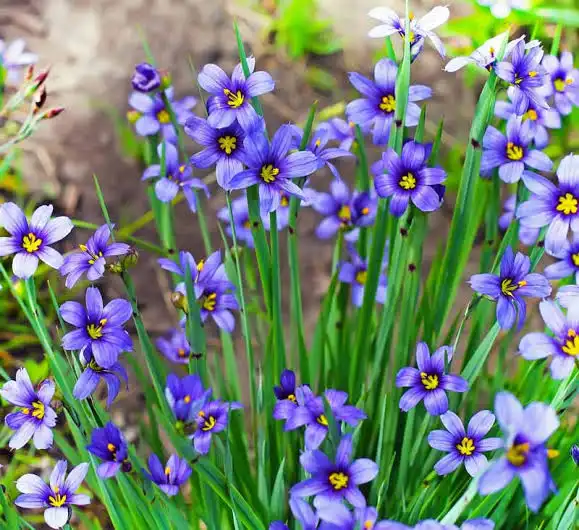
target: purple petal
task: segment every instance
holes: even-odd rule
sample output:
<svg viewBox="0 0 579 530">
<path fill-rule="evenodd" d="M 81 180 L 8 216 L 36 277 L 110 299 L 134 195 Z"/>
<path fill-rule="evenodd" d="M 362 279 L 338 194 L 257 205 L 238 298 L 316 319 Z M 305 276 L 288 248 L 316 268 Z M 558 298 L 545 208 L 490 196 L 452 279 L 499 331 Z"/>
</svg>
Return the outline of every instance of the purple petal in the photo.
<svg viewBox="0 0 579 530">
<path fill-rule="evenodd" d="M 441 430 L 434 430 L 429 433 L 428 437 L 428 441 L 429 445 L 433 448 L 441 451 L 450 452 L 455 450 L 455 437 L 447 431 Z"/>
<path fill-rule="evenodd" d="M 442 475 L 446 475 L 454 471 L 462 464 L 463 458 L 456 453 L 457 452 L 452 452 L 442 458 L 435 464 L 434 468 L 437 474 Z"/>
<path fill-rule="evenodd" d="M 330 487 L 323 481 L 319 479 L 315 478 L 311 478 L 303 481 L 295 485 L 289 490 L 290 496 L 303 497 L 307 497 L 321 493 L 326 490 Z"/>
<path fill-rule="evenodd" d="M 420 384 L 420 378 L 419 371 L 415 368 L 411 367 L 401 368 L 396 377 L 396 386 L 400 388 L 401 387 L 408 387 L 415 386 Z"/>
<path fill-rule="evenodd" d="M 537 402 L 529 404 L 524 410 L 523 415 L 523 424 L 522 428 L 527 440 L 533 445 L 537 445 L 545 443 L 559 426 L 560 422 L 556 412 L 552 407 L 546 404 Z"/>
<path fill-rule="evenodd" d="M 519 348 L 522 357 L 528 360 L 535 360 L 544 358 L 550 355 L 557 355 L 560 350 L 554 343 L 553 339 L 545 334 L 537 332 L 527 334 L 523 337 L 520 343 Z"/>
<path fill-rule="evenodd" d="M 459 417 L 452 411 L 448 411 L 442 415 L 440 419 L 447 430 L 453 437 L 457 438 L 461 438 L 465 436 L 465 431 L 463 423 Z"/>
<path fill-rule="evenodd" d="M 33 474 L 25 474 L 19 478 L 16 482 L 16 487 L 19 492 L 26 494 L 42 496 L 46 494 L 49 489 L 45 482 L 38 476 Z"/>
<path fill-rule="evenodd" d="M 479 475 L 487 466 L 488 462 L 487 458 L 483 455 L 476 452 L 470 456 L 466 457 L 464 461 L 466 471 L 473 477 Z"/>
<path fill-rule="evenodd" d="M 448 411 L 448 399 L 443 389 L 439 388 L 427 392 L 424 398 L 424 402 L 426 410 L 429 414 L 434 416 L 443 414 Z"/>
<path fill-rule="evenodd" d="M 34 434 L 36 430 L 36 421 L 30 420 L 22 424 L 22 425 L 12 436 L 9 443 L 9 448 L 16 450 L 21 448 L 28 443 Z"/>
<path fill-rule="evenodd" d="M 85 300 L 87 319 L 91 321 L 97 321 L 101 319 L 103 308 L 103 301 L 102 296 L 98 288 L 94 287 L 89 287 L 86 291 L 85 296 Z"/>
<path fill-rule="evenodd" d="M 521 428 L 523 420 L 523 408 L 519 401 L 509 392 L 499 392 L 495 398 L 494 409 L 496 416 L 501 428 L 504 432 L 516 432 Z"/>
<path fill-rule="evenodd" d="M 4 227 L 9 234 L 14 235 L 19 235 L 27 230 L 28 230 L 28 223 L 23 211 L 14 203 L 8 202 L 0 205 L 0 226 Z"/>
<path fill-rule="evenodd" d="M 490 430 L 494 424 L 495 420 L 494 414 L 487 410 L 483 410 L 474 415 L 469 422 L 467 429 L 467 437 L 472 438 L 479 439 L 484 437 Z"/>
<path fill-rule="evenodd" d="M 426 392 L 423 388 L 417 387 L 413 387 L 406 392 L 401 398 L 399 404 L 400 409 L 407 412 L 418 404 L 421 400 L 425 398 Z"/>
<path fill-rule="evenodd" d="M 38 264 L 38 258 L 35 254 L 31 254 L 26 252 L 21 252 L 16 254 L 13 260 L 12 268 L 14 275 L 22 279 L 26 279 L 32 277 L 36 271 Z"/>
<path fill-rule="evenodd" d="M 231 83 L 230 79 L 220 67 L 214 64 L 206 64 L 198 75 L 198 83 L 204 90 L 212 94 L 219 95 L 223 95 L 223 90 L 229 88 Z"/>
<path fill-rule="evenodd" d="M 155 183 L 155 193 L 158 199 L 162 202 L 166 203 L 172 201 L 176 196 L 179 190 L 179 187 L 177 183 L 166 178 L 162 178 Z"/>
<path fill-rule="evenodd" d="M 531 511 L 537 512 L 540 508 L 550 492 L 550 478 L 546 464 L 537 462 L 535 465 L 528 465 L 520 469 L 519 474 L 523 487 L 527 504 Z"/>
<path fill-rule="evenodd" d="M 45 510 L 44 514 L 44 518 L 47 525 L 54 529 L 59 529 L 66 525 L 69 519 L 69 512 L 68 507 L 52 507 Z"/>
<path fill-rule="evenodd" d="M 51 267 L 55 269 L 60 269 L 64 262 L 63 256 L 58 252 L 52 248 L 47 246 L 43 246 L 36 254 L 42 261 Z"/>
<path fill-rule="evenodd" d="M 160 129 L 160 125 L 158 121 L 152 117 L 148 115 L 144 115 L 137 120 L 135 124 L 135 129 L 137 133 L 141 136 L 148 136 L 153 135 L 158 133 Z"/>
<path fill-rule="evenodd" d="M 504 446 L 504 442 L 501 438 L 494 437 L 490 438 L 487 438 L 479 441 L 476 446 L 476 450 L 480 452 L 486 452 L 495 450 L 500 448 Z"/>
<path fill-rule="evenodd" d="M 452 374 L 442 375 L 440 383 L 440 387 L 453 392 L 458 392 L 460 393 L 468 391 L 469 386 L 468 382 L 462 377 L 457 375 Z"/>
<path fill-rule="evenodd" d="M 430 212 L 435 210 L 439 208 L 441 201 L 439 196 L 434 190 L 434 189 L 428 186 L 421 186 L 413 193 L 411 197 L 413 202 L 421 211 L 426 212 Z"/>
<path fill-rule="evenodd" d="M 40 509 L 46 507 L 46 498 L 45 494 L 24 494 L 17 497 L 14 502 L 15 505 L 21 508 L 32 509 Z"/>
<path fill-rule="evenodd" d="M 501 296 L 498 300 L 496 314 L 498 322 L 501 328 L 506 330 L 511 328 L 515 322 L 516 318 L 516 310 L 513 302 L 505 297 Z"/>
<path fill-rule="evenodd" d="M 250 75 L 246 82 L 246 89 L 248 97 L 253 97 L 257 96 L 273 91 L 275 87 L 275 83 L 270 74 L 261 70 Z"/>
<path fill-rule="evenodd" d="M 409 196 L 405 194 L 397 194 L 392 197 L 390 204 L 390 212 L 393 216 L 398 217 L 402 216 L 406 210 L 408 206 L 409 200 Z"/>
<path fill-rule="evenodd" d="M 375 84 L 367 78 L 356 72 L 349 72 L 348 76 L 350 83 L 363 95 L 370 98 L 380 98 L 380 92 L 377 88 Z"/>
<path fill-rule="evenodd" d="M 44 234 L 44 245 L 50 245 L 63 239 L 72 231 L 73 227 L 72 221 L 68 217 L 62 216 L 49 220 L 42 233 Z"/>
<path fill-rule="evenodd" d="M 370 459 L 362 458 L 363 459 L 358 459 L 353 462 L 349 470 L 352 481 L 357 485 L 369 482 L 377 476 L 378 472 L 378 467 L 376 463 Z"/>
<path fill-rule="evenodd" d="M 486 495 L 497 492 L 507 486 L 511 482 L 515 475 L 513 468 L 506 458 L 502 457 L 488 468 L 480 478 L 478 482 L 478 492 L 482 495 Z"/>
</svg>

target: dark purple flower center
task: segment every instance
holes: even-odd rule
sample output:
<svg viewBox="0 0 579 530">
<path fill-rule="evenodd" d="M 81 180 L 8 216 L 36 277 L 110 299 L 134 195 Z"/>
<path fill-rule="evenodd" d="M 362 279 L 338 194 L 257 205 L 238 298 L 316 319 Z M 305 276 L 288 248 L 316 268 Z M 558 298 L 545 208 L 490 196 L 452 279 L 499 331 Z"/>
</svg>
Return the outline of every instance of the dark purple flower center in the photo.
<svg viewBox="0 0 579 530">
<path fill-rule="evenodd" d="M 213 292 L 209 293 L 207 293 L 202 296 L 201 302 L 202 308 L 206 310 L 211 312 L 215 310 L 216 309 L 217 301 L 217 293 Z"/>
<path fill-rule="evenodd" d="M 99 258 L 103 257 L 103 253 L 100 251 L 97 253 L 93 253 L 89 250 L 87 246 L 83 244 L 79 245 L 80 250 L 88 254 L 89 258 L 90 258 L 88 262 L 92 266 Z"/>
<path fill-rule="evenodd" d="M 568 329 L 567 336 L 565 341 L 561 348 L 563 353 L 570 356 L 578 358 L 579 354 L 579 337 L 574 329 Z"/>
<path fill-rule="evenodd" d="M 276 179 L 277 176 L 280 172 L 279 168 L 276 167 L 272 164 L 266 164 L 268 165 L 263 165 L 260 171 L 260 178 L 266 183 L 273 183 Z"/>
<path fill-rule="evenodd" d="M 107 445 L 107 449 L 111 455 L 111 459 L 114 461 L 116 461 L 116 450 L 117 450 L 116 446 L 112 443 L 109 442 Z"/>
<path fill-rule="evenodd" d="M 429 391 L 436 390 L 439 386 L 440 382 L 438 374 L 429 374 L 425 372 L 420 373 L 421 382 L 425 389 Z"/>
<path fill-rule="evenodd" d="M 103 334 L 103 329 L 107 322 L 107 318 L 103 318 L 97 324 L 91 323 L 86 326 L 86 330 L 90 338 L 94 340 L 97 340 L 101 338 Z"/>
<path fill-rule="evenodd" d="M 530 451 L 530 444 L 527 442 L 521 443 L 517 443 L 517 439 L 508 450 L 506 454 L 507 460 L 513 465 L 517 467 L 523 466 L 526 462 Z"/>
<path fill-rule="evenodd" d="M 389 94 L 382 96 L 379 105 L 379 109 L 383 111 L 384 113 L 389 114 L 395 111 L 396 105 L 396 100 L 394 94 Z"/>
<path fill-rule="evenodd" d="M 53 507 L 62 507 L 66 503 L 67 499 L 67 494 L 60 494 L 60 489 L 57 485 L 53 489 L 53 494 L 48 497 L 49 504 Z"/>
<path fill-rule="evenodd" d="M 201 430 L 207 432 L 207 431 L 211 431 L 215 426 L 217 422 L 215 417 L 212 415 L 206 416 L 205 412 L 200 410 L 199 415 L 202 419 Z"/>
<path fill-rule="evenodd" d="M 44 419 L 45 411 L 45 405 L 40 401 L 35 401 L 31 403 L 32 409 L 28 408 L 24 408 L 20 411 L 25 415 L 29 415 L 40 420 Z"/>
<path fill-rule="evenodd" d="M 512 142 L 508 142 L 506 148 L 506 155 L 508 159 L 515 161 L 521 160 L 524 156 L 524 150 L 522 146 L 517 145 Z"/>
<path fill-rule="evenodd" d="M 515 79 L 515 83 L 516 85 L 520 85 L 526 78 L 535 78 L 538 74 L 539 73 L 535 70 L 531 70 L 525 75 L 516 74 Z"/>
<path fill-rule="evenodd" d="M 556 205 L 556 210 L 566 215 L 570 215 L 578 213 L 578 206 L 579 202 L 577 198 L 571 193 L 567 192 L 559 197 L 557 207 Z"/>
<path fill-rule="evenodd" d="M 503 295 L 513 297 L 513 292 L 515 292 L 518 288 L 523 287 L 528 283 L 524 280 L 517 282 L 510 278 L 504 278 L 501 283 L 501 291 Z"/>
<path fill-rule="evenodd" d="M 218 145 L 221 150 L 228 156 L 232 154 L 237 148 L 237 137 L 230 135 L 225 135 L 218 138 Z"/>
<path fill-rule="evenodd" d="M 330 485 L 334 491 L 339 491 L 344 489 L 348 487 L 349 482 L 350 478 L 346 472 L 340 471 L 332 471 L 328 476 L 328 481 Z"/>
<path fill-rule="evenodd" d="M 407 173 L 403 174 L 398 183 L 399 187 L 406 191 L 409 191 L 415 189 L 417 185 L 417 180 L 412 172 L 408 171 Z"/>
<path fill-rule="evenodd" d="M 22 247 L 26 252 L 30 253 L 34 253 L 38 251 L 43 242 L 44 241 L 32 232 L 30 232 L 22 238 Z"/>
<path fill-rule="evenodd" d="M 243 94 L 240 89 L 233 93 L 230 89 L 226 88 L 223 91 L 227 98 L 227 103 L 230 107 L 234 109 L 238 108 L 243 105 L 245 99 Z"/>
<path fill-rule="evenodd" d="M 460 442 L 455 446 L 459 453 L 464 456 L 471 456 L 476 449 L 473 439 L 465 436 Z"/>
</svg>

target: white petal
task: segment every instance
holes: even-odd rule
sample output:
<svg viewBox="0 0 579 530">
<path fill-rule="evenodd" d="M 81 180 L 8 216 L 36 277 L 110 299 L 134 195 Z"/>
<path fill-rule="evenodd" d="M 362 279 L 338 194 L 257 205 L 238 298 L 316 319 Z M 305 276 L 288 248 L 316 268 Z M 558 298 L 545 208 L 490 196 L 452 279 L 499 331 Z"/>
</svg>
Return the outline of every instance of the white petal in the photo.
<svg viewBox="0 0 579 530">
<path fill-rule="evenodd" d="M 418 22 L 420 28 L 425 31 L 430 31 L 434 29 L 447 22 L 450 16 L 450 10 L 445 6 L 436 6 L 428 13 L 421 18 Z"/>
</svg>

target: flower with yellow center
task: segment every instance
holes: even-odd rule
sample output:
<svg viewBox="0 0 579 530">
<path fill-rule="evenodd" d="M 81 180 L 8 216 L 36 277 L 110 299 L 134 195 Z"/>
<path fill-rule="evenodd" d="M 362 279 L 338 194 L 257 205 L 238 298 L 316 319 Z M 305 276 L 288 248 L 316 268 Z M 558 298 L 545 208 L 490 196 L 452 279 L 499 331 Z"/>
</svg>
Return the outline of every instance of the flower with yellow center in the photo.
<svg viewBox="0 0 579 530">
<path fill-rule="evenodd" d="M 60 490 L 58 486 L 53 487 L 53 495 L 52 495 L 48 497 L 49 504 L 53 507 L 62 507 L 66 502 L 67 498 L 66 494 L 62 495 L 59 492 Z"/>
<path fill-rule="evenodd" d="M 567 339 L 561 349 L 566 354 L 570 356 L 577 357 L 579 356 L 579 337 L 574 329 L 569 329 L 567 333 Z"/>
<path fill-rule="evenodd" d="M 330 484 L 335 491 L 339 491 L 348 487 L 349 479 L 348 475 L 342 472 L 334 472 L 329 475 L 328 479 Z"/>
<path fill-rule="evenodd" d="M 379 105 L 380 110 L 384 111 L 386 113 L 391 113 L 395 111 L 396 105 L 396 101 L 394 96 L 392 95 L 387 95 L 382 97 L 381 102 Z"/>
<path fill-rule="evenodd" d="M 99 325 L 91 324 L 87 325 L 86 329 L 88 334 L 91 339 L 96 340 L 102 337 L 103 333 L 103 329 L 107 322 L 107 318 L 104 318 L 99 321 Z"/>
<path fill-rule="evenodd" d="M 345 225 L 351 221 L 352 216 L 350 207 L 347 205 L 343 205 L 338 212 L 338 217 L 342 223 L 342 225 Z"/>
<path fill-rule="evenodd" d="M 423 385 L 426 390 L 435 390 L 439 385 L 439 379 L 438 375 L 434 374 L 428 374 L 425 372 L 421 372 L 420 375 L 421 381 Z"/>
<path fill-rule="evenodd" d="M 475 447 L 473 439 L 467 437 L 463 437 L 463 438 L 459 444 L 456 444 L 456 448 L 462 456 L 468 456 L 472 455 L 475 450 Z"/>
<path fill-rule="evenodd" d="M 273 182 L 276 180 L 276 176 L 279 174 L 280 170 L 271 164 L 268 164 L 261 167 L 260 176 L 263 181 L 268 184 Z"/>
<path fill-rule="evenodd" d="M 357 272 L 356 277 L 356 281 L 358 284 L 365 285 L 365 284 L 367 280 L 367 274 L 368 276 L 367 270 L 361 270 Z"/>
<path fill-rule="evenodd" d="M 516 283 L 513 283 L 513 279 L 507 278 L 502 280 L 501 285 L 501 291 L 503 295 L 513 297 L 513 292 L 517 290 L 518 288 L 523 287 L 528 283 L 524 280 L 520 281 Z"/>
<path fill-rule="evenodd" d="M 523 116 L 523 120 L 527 120 L 536 121 L 538 120 L 538 115 L 537 111 L 533 109 L 529 109 Z"/>
<path fill-rule="evenodd" d="M 39 238 L 33 233 L 31 232 L 23 237 L 22 244 L 23 249 L 27 251 L 28 253 L 32 253 L 37 252 L 42 244 L 43 240 Z"/>
<path fill-rule="evenodd" d="M 204 309 L 211 312 L 215 310 L 217 302 L 217 294 L 215 293 L 209 293 L 203 297 L 202 306 Z"/>
<path fill-rule="evenodd" d="M 157 114 L 157 120 L 162 124 L 169 124 L 171 121 L 171 117 L 168 111 L 164 109 L 161 109 Z"/>
<path fill-rule="evenodd" d="M 521 160 L 524 156 L 524 151 L 522 147 L 514 144 L 513 142 L 508 142 L 506 149 L 506 155 L 510 160 L 517 161 Z"/>
<path fill-rule="evenodd" d="M 219 148 L 224 151 L 226 155 L 230 155 L 236 150 L 237 146 L 237 138 L 233 136 L 226 136 L 218 138 Z"/>
<path fill-rule="evenodd" d="M 28 408 L 22 409 L 22 413 L 26 415 L 30 415 L 40 420 L 44 419 L 45 411 L 45 406 L 42 402 L 38 401 L 34 401 L 32 404 L 32 411 Z"/>
<path fill-rule="evenodd" d="M 237 90 L 234 94 L 230 89 L 226 88 L 223 91 L 227 98 L 227 103 L 231 108 L 235 109 L 240 107 L 244 102 L 244 96 L 240 90 Z"/>
<path fill-rule="evenodd" d="M 416 179 L 414 175 L 410 172 L 406 173 L 408 174 L 403 175 L 398 184 L 403 189 L 407 191 L 411 190 L 416 188 Z"/>
<path fill-rule="evenodd" d="M 563 196 L 560 196 L 558 200 L 558 205 L 556 206 L 556 210 L 566 215 L 576 214 L 578 210 L 578 206 L 579 202 L 572 193 L 567 193 Z"/>
</svg>

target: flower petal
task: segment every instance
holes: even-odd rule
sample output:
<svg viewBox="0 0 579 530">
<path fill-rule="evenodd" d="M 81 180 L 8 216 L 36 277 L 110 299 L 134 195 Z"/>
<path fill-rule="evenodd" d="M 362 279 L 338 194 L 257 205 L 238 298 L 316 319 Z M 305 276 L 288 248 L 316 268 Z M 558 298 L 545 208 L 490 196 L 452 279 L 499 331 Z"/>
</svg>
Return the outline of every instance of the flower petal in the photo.
<svg viewBox="0 0 579 530">
<path fill-rule="evenodd" d="M 437 474 L 442 475 L 446 475 L 452 472 L 458 468 L 461 464 L 463 462 L 463 458 L 459 456 L 455 451 L 441 458 L 435 465 L 434 468 Z"/>
<path fill-rule="evenodd" d="M 463 423 L 459 417 L 452 411 L 449 411 L 440 416 L 441 421 L 445 427 L 451 435 L 456 438 L 461 438 L 465 436 L 465 429 Z"/>
<path fill-rule="evenodd" d="M 483 410 L 472 416 L 467 428 L 467 436 L 471 438 L 479 439 L 485 436 L 490 430 L 494 424 L 495 420 L 495 415 L 487 410 Z"/>
<path fill-rule="evenodd" d="M 38 257 L 34 254 L 26 252 L 20 252 L 14 256 L 12 267 L 13 272 L 15 276 L 22 279 L 26 279 L 32 277 L 36 271 L 38 266 Z"/>
</svg>

